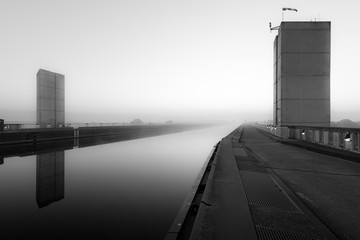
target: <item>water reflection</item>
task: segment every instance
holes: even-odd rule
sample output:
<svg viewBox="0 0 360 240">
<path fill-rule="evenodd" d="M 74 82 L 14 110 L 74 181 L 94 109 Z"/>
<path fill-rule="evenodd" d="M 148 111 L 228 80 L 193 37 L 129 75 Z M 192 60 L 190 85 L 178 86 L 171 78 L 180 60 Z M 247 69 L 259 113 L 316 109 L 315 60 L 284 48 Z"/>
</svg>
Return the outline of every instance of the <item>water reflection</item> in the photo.
<svg viewBox="0 0 360 240">
<path fill-rule="evenodd" d="M 52 203 L 64 199 L 65 179 L 65 163 L 64 159 L 65 151 L 57 151 L 49 153 L 38 154 L 36 158 L 36 200 L 39 208 L 44 207 Z"/>
<path fill-rule="evenodd" d="M 127 140 L 124 136 L 116 135 L 111 135 L 107 136 L 76 139 L 76 144 L 72 141 L 60 141 L 31 144 L 12 146 L 8 146 L 0 148 L 0 152 L 2 156 L 0 156 L 0 165 L 4 163 L 4 156 L 8 157 L 13 156 L 24 156 L 33 155 L 36 153 L 42 153 L 36 155 L 36 201 L 39 208 L 43 208 L 53 203 L 64 199 L 65 193 L 65 151 L 76 147 L 83 148 L 97 145 L 117 142 Z"/>
<path fill-rule="evenodd" d="M 165 236 L 179 209 L 188 194 L 197 175 L 213 146 L 223 137 L 233 130 L 236 126 L 223 126 L 128 141 L 115 136 L 96 138 L 80 139 L 79 147 L 74 149 L 74 141 L 46 143 L 34 145 L 0 148 L 0 157 L 4 159 L 4 164 L 0 166 L 0 203 L 2 238 L 9 235 L 13 239 L 33 238 L 71 239 L 75 238 L 122 239 L 161 239 Z"/>
</svg>

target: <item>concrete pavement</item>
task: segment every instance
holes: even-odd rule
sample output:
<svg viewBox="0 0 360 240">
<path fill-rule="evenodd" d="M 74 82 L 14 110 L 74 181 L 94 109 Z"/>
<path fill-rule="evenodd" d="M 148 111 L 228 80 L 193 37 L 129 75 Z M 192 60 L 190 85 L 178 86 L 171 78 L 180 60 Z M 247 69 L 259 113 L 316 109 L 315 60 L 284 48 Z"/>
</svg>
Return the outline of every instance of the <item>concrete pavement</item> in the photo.
<svg viewBox="0 0 360 240">
<path fill-rule="evenodd" d="M 243 132 L 241 141 L 248 150 L 267 167 L 267 169 L 273 171 L 310 210 L 313 211 L 318 218 L 341 239 L 359 239 L 360 233 L 360 164 L 334 157 L 275 142 L 260 131 L 251 126 L 245 126 Z"/>
<path fill-rule="evenodd" d="M 212 161 L 209 166 L 210 172 L 208 176 L 197 212 L 191 214 L 195 219 L 189 239 L 355 239 L 359 239 L 360 233 L 360 164 L 307 150 L 275 141 L 260 130 L 250 125 L 244 125 L 227 136 L 221 141 Z"/>
</svg>

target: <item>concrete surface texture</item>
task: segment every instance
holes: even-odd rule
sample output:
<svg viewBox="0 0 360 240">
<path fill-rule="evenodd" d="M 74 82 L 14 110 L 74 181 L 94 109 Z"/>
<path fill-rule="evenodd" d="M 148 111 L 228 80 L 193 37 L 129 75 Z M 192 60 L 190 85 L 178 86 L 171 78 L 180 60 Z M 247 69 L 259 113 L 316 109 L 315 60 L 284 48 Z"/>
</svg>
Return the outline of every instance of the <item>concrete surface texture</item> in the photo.
<svg viewBox="0 0 360 240">
<path fill-rule="evenodd" d="M 360 234 L 360 204 L 358 200 L 360 199 L 360 192 L 358 189 L 360 182 L 360 164 L 306 150 L 292 146 L 282 144 L 274 141 L 253 127 L 247 125 L 243 131 L 242 139 L 241 140 L 244 145 L 267 169 L 272 171 L 294 193 L 296 198 L 301 200 L 305 206 L 315 213 L 316 217 L 322 222 L 340 239 L 357 239 Z"/>
<path fill-rule="evenodd" d="M 190 239 L 353 239 L 357 239 L 360 234 L 360 192 L 358 186 L 360 186 L 360 164 L 313 152 L 277 141 L 261 130 L 250 125 L 243 125 L 236 131 L 227 136 L 221 141 L 213 163 L 203 196 L 195 221 Z"/>
<path fill-rule="evenodd" d="M 37 122 L 40 126 L 40 128 L 44 128 L 48 127 L 55 128 L 59 127 L 60 125 L 64 126 L 65 122 L 65 107 L 64 100 L 65 102 L 64 87 L 64 75 L 40 69 L 37 74 Z"/>
<path fill-rule="evenodd" d="M 190 239 L 256 239 L 256 235 L 251 218 L 244 189 L 241 184 L 243 184 L 238 171 L 232 145 L 232 136 L 224 138 L 219 147 L 217 154 L 213 163 L 208 182 L 207 182 L 203 197 L 202 202 L 207 204 L 201 204 L 196 218 Z"/>
<path fill-rule="evenodd" d="M 274 43 L 274 125 L 303 126 L 330 126 L 330 26 L 330 22 L 282 22 Z"/>
</svg>

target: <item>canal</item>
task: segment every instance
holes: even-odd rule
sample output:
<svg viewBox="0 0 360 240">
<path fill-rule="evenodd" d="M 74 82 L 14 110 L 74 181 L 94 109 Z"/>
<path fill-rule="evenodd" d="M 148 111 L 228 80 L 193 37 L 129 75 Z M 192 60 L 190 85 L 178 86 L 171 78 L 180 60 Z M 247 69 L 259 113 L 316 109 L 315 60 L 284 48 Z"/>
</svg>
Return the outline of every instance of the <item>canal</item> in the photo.
<svg viewBox="0 0 360 240">
<path fill-rule="evenodd" d="M 65 150 L 60 147 L 52 152 L 44 150 L 36 155 L 27 154 L 21 157 L 6 157 L 0 167 L 0 224 L 2 228 L 2 237 L 21 238 L 42 238 L 53 239 L 76 238 L 123 239 L 163 239 L 177 214 L 191 187 L 197 175 L 215 144 L 238 126 L 233 124 L 195 130 L 153 137 L 95 145 L 90 147 L 83 147 Z"/>
</svg>

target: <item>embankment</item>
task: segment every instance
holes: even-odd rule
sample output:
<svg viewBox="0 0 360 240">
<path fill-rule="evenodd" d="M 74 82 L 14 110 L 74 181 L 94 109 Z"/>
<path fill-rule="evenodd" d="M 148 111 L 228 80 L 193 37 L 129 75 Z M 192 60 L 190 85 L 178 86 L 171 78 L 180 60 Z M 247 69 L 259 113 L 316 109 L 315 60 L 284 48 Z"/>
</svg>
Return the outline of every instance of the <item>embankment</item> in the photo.
<svg viewBox="0 0 360 240">
<path fill-rule="evenodd" d="M 202 124 L 165 124 L 163 125 L 146 125 L 124 126 L 105 126 L 93 127 L 67 128 L 57 128 L 51 129 L 47 128 L 25 129 L 17 131 L 9 131 L 0 133 L 0 145 L 29 144 L 50 141 L 59 141 L 72 139 L 87 138 L 106 136 L 115 136 L 121 140 L 128 140 L 133 139 L 153 136 L 173 133 L 185 131 L 209 126 L 209 124 L 206 125 Z"/>
</svg>

